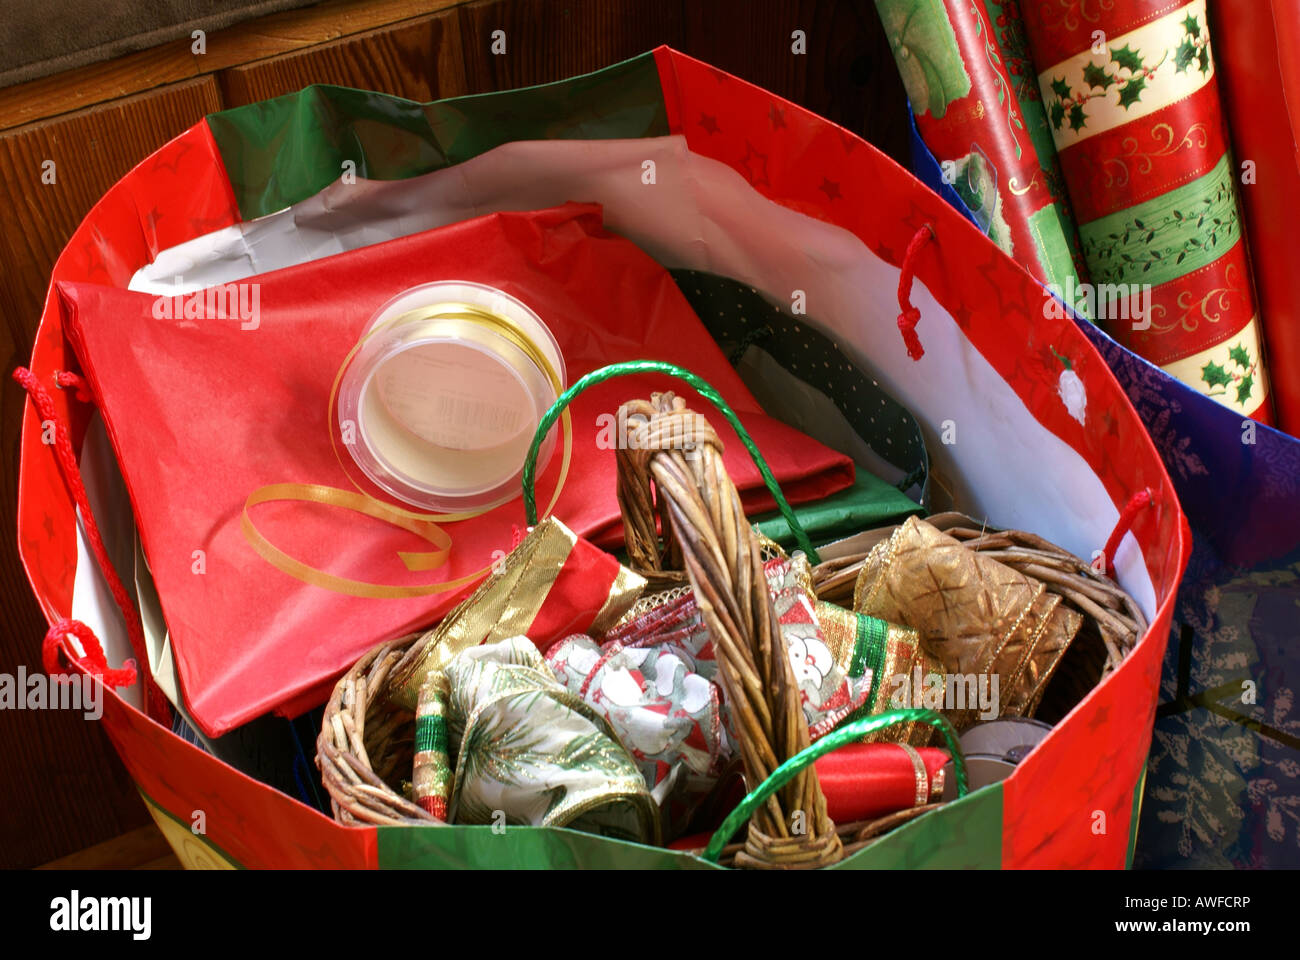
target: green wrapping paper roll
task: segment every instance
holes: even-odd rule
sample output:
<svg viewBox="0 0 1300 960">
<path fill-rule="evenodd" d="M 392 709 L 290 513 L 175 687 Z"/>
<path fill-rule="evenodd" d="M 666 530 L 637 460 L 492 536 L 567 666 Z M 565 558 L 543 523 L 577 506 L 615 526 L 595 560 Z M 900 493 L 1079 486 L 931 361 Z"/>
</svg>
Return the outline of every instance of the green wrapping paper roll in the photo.
<svg viewBox="0 0 1300 960">
<path fill-rule="evenodd" d="M 1091 315 L 1081 291 L 1084 269 L 1048 123 L 1027 57 L 1019 12 L 1014 0 L 875 0 L 922 136 L 981 229 L 1044 284 L 1054 287 L 1082 313 Z"/>
</svg>

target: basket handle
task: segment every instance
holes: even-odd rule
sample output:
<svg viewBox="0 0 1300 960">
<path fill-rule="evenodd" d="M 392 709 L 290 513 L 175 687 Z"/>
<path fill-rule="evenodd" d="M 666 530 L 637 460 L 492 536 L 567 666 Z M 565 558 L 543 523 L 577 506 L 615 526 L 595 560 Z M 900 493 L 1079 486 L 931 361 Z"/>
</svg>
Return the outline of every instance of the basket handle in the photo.
<svg viewBox="0 0 1300 960">
<path fill-rule="evenodd" d="M 860 719 L 835 730 L 783 763 L 765 780 L 747 794 L 717 829 L 701 856 L 707 862 L 716 863 L 724 847 L 739 828 L 768 797 L 820 757 L 884 728 L 910 722 L 926 723 L 939 729 L 943 735 L 953 761 L 958 799 L 965 797 L 970 792 L 965 762 L 952 724 L 938 712 L 921 708 L 908 708 L 884 713 Z"/>
<path fill-rule="evenodd" d="M 661 566 L 666 558 L 689 582 L 712 640 L 737 735 L 736 739 L 747 782 L 764 782 L 784 761 L 809 747 L 810 738 L 800 696 L 769 592 L 759 545 L 723 463 L 721 441 L 711 426 L 686 407 L 683 397 L 661 392 L 651 399 L 627 402 L 619 408 L 619 424 L 634 415 L 640 422 L 618 447 L 618 497 L 631 552 L 648 569 Z M 814 768 L 796 771 L 749 819 L 747 846 L 737 858 L 738 865 L 771 868 L 821 867 L 839 859 L 843 851 Z M 649 360 L 608 367 L 582 378 L 560 398 L 549 416 L 589 384 L 633 372 L 664 372 L 683 378 L 719 407 L 742 438 L 748 440 L 738 420 L 713 389 L 701 379 L 674 365 Z M 791 814 L 797 810 L 806 812 L 806 829 L 796 834 L 791 829 Z M 662 524 L 663 554 L 652 547 L 660 542 L 653 514 L 657 511 Z M 761 470 L 766 470 L 751 441 L 747 444 Z M 526 489 L 531 489 L 533 466 L 530 459 Z"/>
<path fill-rule="evenodd" d="M 593 385 L 616 377 L 647 373 L 662 373 L 685 381 L 719 410 L 736 433 L 757 467 L 782 516 L 793 532 L 800 547 L 813 565 L 820 563 L 820 558 L 780 488 L 772 472 L 738 417 L 716 389 L 701 377 L 682 367 L 663 361 L 639 360 L 611 364 L 584 375 L 560 395 L 541 418 L 526 457 L 522 475 L 523 496 L 528 526 L 538 523 L 535 489 L 536 460 L 543 440 L 565 409 L 578 394 Z"/>
</svg>

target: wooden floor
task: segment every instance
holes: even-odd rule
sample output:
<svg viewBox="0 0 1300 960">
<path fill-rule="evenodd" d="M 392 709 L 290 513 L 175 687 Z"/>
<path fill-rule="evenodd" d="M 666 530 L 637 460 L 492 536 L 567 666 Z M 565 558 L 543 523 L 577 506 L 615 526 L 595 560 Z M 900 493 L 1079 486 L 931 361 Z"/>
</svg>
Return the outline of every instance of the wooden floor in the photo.
<svg viewBox="0 0 1300 960">
<path fill-rule="evenodd" d="M 181 865 L 157 826 L 151 823 L 96 845 L 48 863 L 38 868 L 43 870 L 88 869 L 179 870 Z"/>
</svg>

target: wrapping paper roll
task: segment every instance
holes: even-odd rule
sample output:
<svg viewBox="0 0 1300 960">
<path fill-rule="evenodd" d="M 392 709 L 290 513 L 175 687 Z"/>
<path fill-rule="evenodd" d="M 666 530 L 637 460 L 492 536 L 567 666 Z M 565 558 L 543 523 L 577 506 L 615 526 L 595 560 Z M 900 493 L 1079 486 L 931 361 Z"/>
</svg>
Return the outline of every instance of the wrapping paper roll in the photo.
<svg viewBox="0 0 1300 960">
<path fill-rule="evenodd" d="M 816 759 L 815 768 L 826 799 L 828 815 L 839 825 L 875 819 L 895 812 L 941 800 L 946 783 L 944 767 L 951 760 L 947 750 L 935 747 L 911 747 L 894 743 L 853 743 Z M 744 797 L 744 788 L 738 779 L 720 790 L 718 807 L 729 810 Z M 705 832 L 682 837 L 668 844 L 671 849 L 690 850 L 704 848 L 712 836 Z"/>
<path fill-rule="evenodd" d="M 1014 0 L 875 0 L 912 105 L 920 133 L 979 226 L 1004 250 L 1044 283 L 1055 286 L 1086 314 L 1086 303 L 1070 293 L 1079 290 L 1082 265 L 1061 173 L 1056 163 L 1049 126 L 1026 54 L 1020 16 Z"/>
<path fill-rule="evenodd" d="M 1210 4 L 1211 24 L 1220 57 L 1218 66 L 1220 85 L 1228 117 L 1234 154 L 1240 162 L 1252 162 L 1253 182 L 1244 183 L 1240 191 L 1260 311 L 1275 414 L 1280 428 L 1300 437 L 1300 270 L 1300 235 L 1293 226 L 1300 217 L 1300 167 L 1297 163 L 1296 129 L 1300 114 L 1300 88 L 1289 94 L 1287 84 L 1300 85 L 1300 70 L 1295 69 L 1294 48 L 1300 48 L 1300 6 L 1289 0 L 1215 0 Z"/>
<path fill-rule="evenodd" d="M 1261 349 L 1261 331 L 1237 194 L 1242 170 L 1230 153 L 1216 77 L 1205 0 L 1109 0 L 1105 4 L 1070 0 L 1029 0 L 1022 8 L 1038 80 L 1077 220 L 1080 242 L 1095 289 L 1098 321 L 1112 336 L 1175 377 L 1247 416 L 1271 423 L 1269 385 Z"/>
<path fill-rule="evenodd" d="M 950 760 L 947 751 L 932 747 L 913 748 L 887 743 L 859 743 L 843 747 L 818 759 L 814 764 L 827 801 L 828 813 L 838 824 L 870 819 L 937 800 L 942 796 L 944 787 L 943 766 Z"/>
</svg>

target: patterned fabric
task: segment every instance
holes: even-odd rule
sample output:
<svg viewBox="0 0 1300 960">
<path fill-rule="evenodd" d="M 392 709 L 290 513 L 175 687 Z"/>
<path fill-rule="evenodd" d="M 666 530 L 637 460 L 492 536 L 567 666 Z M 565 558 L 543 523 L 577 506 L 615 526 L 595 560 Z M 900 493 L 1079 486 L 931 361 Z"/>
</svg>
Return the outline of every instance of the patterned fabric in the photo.
<svg viewBox="0 0 1300 960">
<path fill-rule="evenodd" d="M 750 354 L 761 354 L 803 385 L 827 397 L 871 453 L 898 472 L 897 489 L 911 493 L 922 506 L 928 503 L 929 458 L 919 425 L 910 413 L 882 389 L 879 382 L 850 361 L 833 340 L 768 300 L 754 288 L 727 277 L 679 268 L 670 273 L 712 337 L 726 349 L 735 365 Z M 903 498 L 886 498 L 882 492 L 869 491 L 880 506 L 872 506 L 864 517 L 860 508 L 846 527 L 852 532 L 873 527 L 874 519 L 889 513 L 904 513 L 913 507 Z M 745 377 L 747 384 L 763 402 L 761 377 Z M 842 494 L 863 503 L 863 489 Z M 815 424 L 794 424 L 816 437 Z M 870 480 L 859 470 L 859 483 Z M 765 401 L 764 409 L 776 409 L 776 405 Z M 845 444 L 830 444 L 844 450 Z"/>
<path fill-rule="evenodd" d="M 459 824 L 513 824 L 565 827 L 638 842 L 659 843 L 658 812 L 634 763 L 603 718 L 554 678 L 533 643 L 525 637 L 514 637 L 462 651 L 447 667 L 449 741 L 457 759 L 448 819 Z"/>
<path fill-rule="evenodd" d="M 1168 652 L 1164 663 L 1134 861 L 1138 868 L 1225 868 L 1300 867 L 1300 693 L 1294 680 L 1300 673 L 1295 637 L 1300 601 L 1300 440 L 1242 420 L 1123 348 L 1094 328 L 1087 331 L 1127 392 L 1170 472 L 1194 535 L 1194 549 L 1179 594 Z"/>
<path fill-rule="evenodd" d="M 1103 326 L 1116 338 L 1184 382 L 1242 414 L 1271 423 L 1268 379 L 1263 363 L 1259 325 L 1235 187 L 1239 170 L 1228 149 L 1211 48 L 1206 1 L 1120 0 L 1095 8 L 1062 0 L 1026 4 L 1025 21 L 1060 160 L 1079 222 L 1079 233 Z"/>
</svg>

